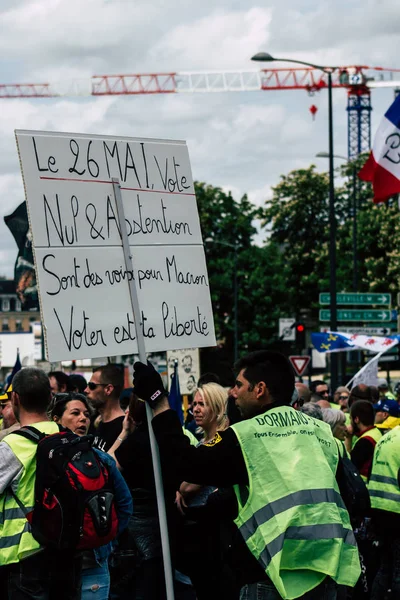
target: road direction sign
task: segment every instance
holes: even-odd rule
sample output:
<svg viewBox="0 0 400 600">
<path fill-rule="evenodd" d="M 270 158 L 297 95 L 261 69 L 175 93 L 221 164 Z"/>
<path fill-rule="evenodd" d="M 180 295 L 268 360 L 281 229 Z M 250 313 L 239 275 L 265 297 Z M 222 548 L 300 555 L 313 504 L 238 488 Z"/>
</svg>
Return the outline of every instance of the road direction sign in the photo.
<svg viewBox="0 0 400 600">
<path fill-rule="evenodd" d="M 337 304 L 344 305 L 372 305 L 391 306 L 391 293 L 338 293 L 336 296 Z M 319 293 L 319 303 L 323 305 L 330 305 L 330 293 Z"/>
<path fill-rule="evenodd" d="M 286 341 L 295 341 L 296 338 L 295 333 L 295 318 L 279 318 L 279 336 L 281 340 Z"/>
<path fill-rule="evenodd" d="M 383 327 L 367 327 L 358 326 L 360 327 L 350 326 L 338 326 L 337 329 L 338 332 L 344 332 L 354 334 L 364 335 L 381 336 L 386 336 L 391 335 L 396 328 L 397 327 L 396 323 L 389 323 Z M 321 326 L 320 331 L 325 332 L 329 331 L 329 326 Z"/>
<path fill-rule="evenodd" d="M 337 310 L 337 321 L 375 321 L 384 322 L 392 320 L 392 311 L 384 309 L 357 310 L 355 309 L 344 309 L 340 310 Z M 319 316 L 320 321 L 331 321 L 330 311 L 329 309 L 320 309 Z"/>
<path fill-rule="evenodd" d="M 300 355 L 298 356 L 289 356 L 289 359 L 295 372 L 298 376 L 302 376 L 307 368 L 310 361 L 310 357 L 308 356 L 304 356 Z"/>
</svg>

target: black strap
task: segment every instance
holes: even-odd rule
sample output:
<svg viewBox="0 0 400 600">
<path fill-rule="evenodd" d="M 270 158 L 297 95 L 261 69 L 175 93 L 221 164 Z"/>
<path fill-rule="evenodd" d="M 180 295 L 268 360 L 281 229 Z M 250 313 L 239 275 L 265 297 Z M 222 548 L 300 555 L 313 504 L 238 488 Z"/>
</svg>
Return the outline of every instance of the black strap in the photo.
<svg viewBox="0 0 400 600">
<path fill-rule="evenodd" d="M 37 444 L 49 434 L 47 434 L 42 432 L 33 426 L 28 425 L 21 428 L 11 433 L 19 435 Z M 60 432 L 66 430 L 61 425 L 57 424 Z"/>
<path fill-rule="evenodd" d="M 13 433 L 21 436 L 37 444 L 38 443 L 44 438 L 46 434 L 43 433 L 39 431 L 39 430 L 32 426 L 25 426 L 13 432 Z"/>
</svg>

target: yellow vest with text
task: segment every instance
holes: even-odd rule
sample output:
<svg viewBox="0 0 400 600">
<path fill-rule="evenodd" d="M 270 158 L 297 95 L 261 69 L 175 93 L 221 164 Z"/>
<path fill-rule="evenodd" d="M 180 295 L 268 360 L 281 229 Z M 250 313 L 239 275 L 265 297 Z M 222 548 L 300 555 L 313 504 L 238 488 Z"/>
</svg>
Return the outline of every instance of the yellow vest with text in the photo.
<svg viewBox="0 0 400 600">
<path fill-rule="evenodd" d="M 358 552 L 348 513 L 339 492 L 335 476 L 338 460 L 338 449 L 329 426 L 287 406 L 272 409 L 261 415 L 232 426 L 240 444 L 248 473 L 249 487 L 234 486 L 239 507 L 239 513 L 235 522 L 250 551 L 260 564 L 282 597 L 289 600 L 300 597 L 320 584 L 326 576 L 332 577 L 338 584 L 354 586 L 358 579 L 360 571 Z"/>
<path fill-rule="evenodd" d="M 400 514 L 400 490 L 398 480 L 398 473 L 400 466 L 400 426 L 386 433 L 377 444 L 375 450 L 371 474 L 368 487 L 371 501 L 372 508 Z"/>
<path fill-rule="evenodd" d="M 0 496 L 0 566 L 19 562 L 28 556 L 40 550 L 41 546 L 33 537 L 30 531 L 30 526 L 25 515 L 33 509 L 34 503 L 34 493 L 36 469 L 36 453 L 37 445 L 24 437 L 11 433 L 3 439 L 2 443 L 7 444 L 22 464 L 22 471 L 15 494 L 24 508 L 23 511 L 8 488 Z M 35 428 L 44 433 L 57 433 L 59 429 L 56 423 L 48 421 L 34 424 Z"/>
</svg>

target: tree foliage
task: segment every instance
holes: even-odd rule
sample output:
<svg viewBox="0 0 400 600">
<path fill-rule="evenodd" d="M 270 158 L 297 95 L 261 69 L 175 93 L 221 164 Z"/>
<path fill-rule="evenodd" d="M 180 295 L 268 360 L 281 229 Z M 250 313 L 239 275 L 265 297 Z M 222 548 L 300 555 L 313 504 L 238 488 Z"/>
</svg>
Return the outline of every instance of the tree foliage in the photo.
<svg viewBox="0 0 400 600">
<path fill-rule="evenodd" d="M 229 356 L 233 359 L 234 331 L 234 272 L 237 267 L 238 297 L 239 348 L 241 353 L 277 344 L 279 317 L 299 317 L 306 309 L 318 324 L 319 292 L 329 291 L 329 178 L 327 173 L 318 173 L 313 164 L 308 169 L 299 169 L 282 176 L 272 191 L 272 198 L 260 209 L 253 205 L 245 195 L 238 201 L 221 189 L 202 183 L 196 183 L 196 193 L 206 253 L 217 338 Z M 396 295 L 400 288 L 400 227 L 398 199 L 391 199 L 387 204 L 375 205 L 372 201 L 372 187 L 354 177 L 366 159 L 362 155 L 357 161 L 340 166 L 335 173 L 335 211 L 337 223 L 336 241 L 337 249 L 337 292 L 353 291 L 353 205 L 356 192 L 356 201 L 358 268 L 358 292 L 391 292 Z M 263 247 L 255 243 L 256 219 L 267 236 Z"/>
</svg>

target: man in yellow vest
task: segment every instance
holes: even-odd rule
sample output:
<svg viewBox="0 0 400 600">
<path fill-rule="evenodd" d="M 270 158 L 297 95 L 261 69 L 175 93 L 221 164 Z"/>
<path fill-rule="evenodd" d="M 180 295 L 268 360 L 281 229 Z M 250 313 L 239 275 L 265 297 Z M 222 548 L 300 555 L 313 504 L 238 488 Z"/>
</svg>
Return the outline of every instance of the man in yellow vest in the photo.
<svg viewBox="0 0 400 600">
<path fill-rule="evenodd" d="M 134 393 L 151 404 L 155 416 L 152 423 L 163 460 L 174 465 L 180 478 L 190 482 L 224 487 L 233 486 L 236 497 L 236 538 L 232 552 L 237 559 L 235 567 L 241 588 L 241 599 L 277 600 L 281 598 L 336 599 L 336 584 L 354 586 L 360 574 L 358 551 L 347 511 L 341 498 L 335 476 L 339 458 L 338 450 L 328 425 L 303 414 L 290 406 L 294 385 L 293 371 L 287 358 L 275 352 L 262 351 L 253 353 L 238 362 L 236 384 L 231 392 L 244 419 L 218 435 L 211 445 L 192 447 L 182 432 L 180 421 L 174 411 L 169 410 L 168 400 L 160 377 L 150 364 L 136 363 L 134 367 Z"/>
<path fill-rule="evenodd" d="M 358 400 L 351 405 L 350 413 L 353 432 L 357 437 L 357 441 L 352 449 L 350 454 L 352 462 L 356 466 L 365 482 L 369 479 L 375 447 L 377 442 L 382 437 L 382 433 L 374 424 L 375 417 L 374 410 L 372 403 L 366 400 Z"/>
<path fill-rule="evenodd" d="M 33 537 L 27 517 L 33 508 L 36 465 L 36 453 L 37 445 L 24 437 L 11 433 L 0 443 L 0 565 L 2 572 L 2 579 L 6 581 L 6 590 L 1 597 L 17 600 L 31 598 L 38 600 L 80 600 L 81 577 L 80 575 L 81 559 L 70 552 L 65 552 L 43 549 Z M 49 380 L 45 372 L 35 368 L 25 368 L 16 373 L 12 382 L 13 390 L 10 397 L 15 415 L 21 426 L 34 425 L 40 432 L 52 434 L 59 430 L 57 424 L 49 420 L 46 412 L 52 397 Z"/>
<path fill-rule="evenodd" d="M 376 531 L 383 544 L 380 567 L 373 584 L 371 598 L 373 600 L 380 600 L 386 597 L 387 591 L 391 589 L 391 598 L 400 598 L 400 427 L 396 427 L 384 435 L 376 446 L 369 484 L 369 488 L 372 510 L 372 520 Z"/>
</svg>

